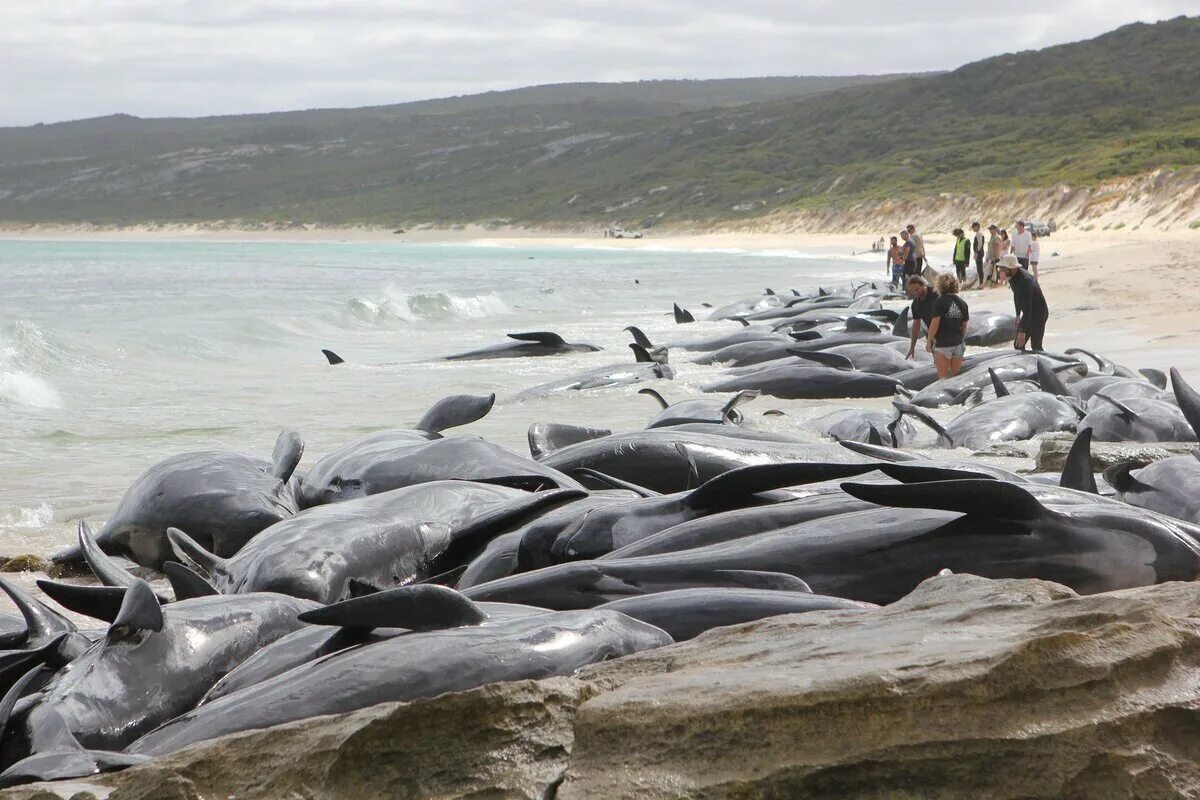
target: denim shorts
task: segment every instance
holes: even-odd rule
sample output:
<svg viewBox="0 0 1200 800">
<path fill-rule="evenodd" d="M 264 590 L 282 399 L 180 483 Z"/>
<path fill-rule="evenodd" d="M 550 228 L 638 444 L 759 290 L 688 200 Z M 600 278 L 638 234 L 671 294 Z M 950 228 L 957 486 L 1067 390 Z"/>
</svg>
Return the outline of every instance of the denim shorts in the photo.
<svg viewBox="0 0 1200 800">
<path fill-rule="evenodd" d="M 965 353 L 965 344 L 961 344 L 950 347 L 933 347 L 934 354 L 950 359 L 964 357 Z"/>
<path fill-rule="evenodd" d="M 891 268 L 892 272 L 892 283 L 900 287 L 903 273 L 903 265 L 897 264 L 893 264 Z"/>
</svg>

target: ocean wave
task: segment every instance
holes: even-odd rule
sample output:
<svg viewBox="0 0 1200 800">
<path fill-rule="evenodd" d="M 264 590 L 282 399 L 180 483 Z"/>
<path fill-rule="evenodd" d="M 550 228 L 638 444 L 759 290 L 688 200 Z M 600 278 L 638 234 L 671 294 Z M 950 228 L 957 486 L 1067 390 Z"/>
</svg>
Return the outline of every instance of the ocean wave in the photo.
<svg viewBox="0 0 1200 800">
<path fill-rule="evenodd" d="M 62 404 L 61 394 L 38 372 L 54 364 L 73 361 L 66 349 L 54 341 L 32 322 L 22 320 L 5 326 L 0 331 L 0 403 L 38 408 L 59 408 Z"/>
<path fill-rule="evenodd" d="M 425 320 L 450 319 L 475 319 L 510 314 L 511 310 L 499 296 L 490 293 L 464 296 L 443 292 L 430 292 L 412 293 L 388 286 L 379 298 L 353 297 L 344 304 L 343 311 L 349 318 L 358 323 L 374 326 L 385 326 L 410 323 Z"/>
<path fill-rule="evenodd" d="M 0 504 L 0 531 L 5 532 L 27 530 L 36 530 L 47 527 L 53 520 L 53 512 L 49 504 L 43 503 L 33 508 L 10 504 Z"/>
</svg>

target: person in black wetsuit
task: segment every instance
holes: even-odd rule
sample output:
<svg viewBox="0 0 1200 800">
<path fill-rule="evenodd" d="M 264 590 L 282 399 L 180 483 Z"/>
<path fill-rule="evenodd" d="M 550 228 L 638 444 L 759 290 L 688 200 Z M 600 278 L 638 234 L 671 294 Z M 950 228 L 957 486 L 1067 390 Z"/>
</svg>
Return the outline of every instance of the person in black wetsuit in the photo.
<svg viewBox="0 0 1200 800">
<path fill-rule="evenodd" d="M 911 275 L 906 282 L 906 291 L 913 299 L 910 315 L 910 347 L 906 357 L 911 360 L 915 357 L 916 343 L 922 334 L 923 329 L 927 330 L 933 317 L 935 298 L 932 285 L 922 276 L 918 275 Z"/>
<path fill-rule="evenodd" d="M 1002 257 L 997 266 L 1004 271 L 1013 292 L 1015 308 L 1018 319 L 1017 333 L 1014 345 L 1016 349 L 1024 351 L 1027 344 L 1033 352 L 1042 352 L 1044 334 L 1049 315 L 1048 305 L 1039 284 L 1028 271 L 1022 268 L 1014 255 L 1009 254 Z"/>
</svg>

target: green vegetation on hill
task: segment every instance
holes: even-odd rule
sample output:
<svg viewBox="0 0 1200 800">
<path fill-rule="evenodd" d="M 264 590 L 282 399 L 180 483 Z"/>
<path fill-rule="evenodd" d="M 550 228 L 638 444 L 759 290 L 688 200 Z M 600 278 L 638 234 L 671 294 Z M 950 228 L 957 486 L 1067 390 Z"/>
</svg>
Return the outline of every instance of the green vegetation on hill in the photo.
<svg viewBox="0 0 1200 800">
<path fill-rule="evenodd" d="M 250 219 L 337 223 L 461 222 L 500 219 L 523 222 L 731 219 L 796 208 L 844 205 L 851 201 L 1066 184 L 1087 185 L 1156 168 L 1200 165 L 1200 18 L 1182 18 L 1153 25 L 1135 24 L 1086 42 L 992 58 L 935 76 L 816 79 L 794 78 L 561 85 L 386 107 L 181 120 L 147 120 L 119 117 L 0 131 L 0 220 L 121 222 Z"/>
</svg>

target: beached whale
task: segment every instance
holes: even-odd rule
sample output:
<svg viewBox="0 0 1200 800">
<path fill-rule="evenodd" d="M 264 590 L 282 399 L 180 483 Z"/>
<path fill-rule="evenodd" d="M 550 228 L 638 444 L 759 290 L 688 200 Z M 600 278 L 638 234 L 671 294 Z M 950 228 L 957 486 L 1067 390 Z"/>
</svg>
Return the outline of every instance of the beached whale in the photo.
<svg viewBox="0 0 1200 800">
<path fill-rule="evenodd" d="M 543 487 L 578 488 L 579 484 L 568 476 L 478 437 L 463 435 L 444 438 L 427 439 L 418 432 L 400 430 L 374 433 L 355 440 L 319 460 L 305 476 L 301 492 L 303 508 L 344 501 L 431 481 L 453 479 L 499 482 L 528 489 Z"/>
<path fill-rule="evenodd" d="M 1188 421 L 1176 404 L 1157 399 L 1137 397 L 1120 400 L 1109 397 L 1106 389 L 1094 393 L 1088 405 L 1088 412 L 1079 423 L 1080 427 L 1092 428 L 1095 441 L 1118 442 L 1124 441 L 1147 442 L 1195 442 L 1197 438 Z"/>
<path fill-rule="evenodd" d="M 495 535 L 559 504 L 586 496 L 582 490 L 560 490 L 532 493 L 506 487 L 460 480 L 446 480 L 415 485 L 339 503 L 311 508 L 264 531 L 237 554 L 227 559 L 208 553 L 182 532 L 172 529 L 169 535 L 179 554 L 207 572 L 214 587 L 225 593 L 274 592 L 328 603 L 346 599 L 354 585 L 384 589 L 421 580 L 457 567 Z"/>
<path fill-rule="evenodd" d="M 673 380 L 676 372 L 666 361 L 666 351 L 661 349 L 652 354 L 636 343 L 630 345 L 636 356 L 635 363 L 612 364 L 594 368 L 586 371 L 540 384 L 520 391 L 511 398 L 511 402 L 522 402 L 566 391 L 582 391 L 628 385 L 659 380 Z"/>
<path fill-rule="evenodd" d="M 918 437 L 918 430 L 911 420 L 897 411 L 877 411 L 857 409 L 840 409 L 810 420 L 809 425 L 822 434 L 837 441 L 853 441 L 895 447 L 902 447 L 913 442 Z"/>
<path fill-rule="evenodd" d="M 695 423 L 704 423 L 718 425 L 736 425 L 743 421 L 739 406 L 759 396 L 759 393 L 751 391 L 739 392 L 727 401 L 721 401 L 710 398 L 691 398 L 670 404 L 656 389 L 644 388 L 637 393 L 654 398 L 661 406 L 661 411 L 646 425 L 647 429 Z"/>
<path fill-rule="evenodd" d="M 598 606 L 596 610 L 617 611 L 666 631 L 676 642 L 689 640 L 713 628 L 745 623 L 780 615 L 833 610 L 857 612 L 868 611 L 878 607 L 873 604 L 802 592 L 707 587 L 702 589 L 683 589 L 621 599 Z"/>
<path fill-rule="evenodd" d="M 148 584 L 139 581 L 125 590 L 123 606 L 102 640 L 91 646 L 70 668 L 57 674 L 10 734 L 7 751 L 36 755 L 46 751 L 71 751 L 109 751 L 120 750 L 143 734 L 191 709 L 217 680 L 263 646 L 303 626 L 297 615 L 316 607 L 313 603 L 284 595 L 266 594 L 203 598 L 160 606 Z M 27 766 L 17 771 L 29 773 Z"/>
<path fill-rule="evenodd" d="M 757 390 L 764 394 L 784 399 L 816 399 L 882 397 L 891 396 L 901 384 L 893 377 L 831 367 L 788 364 L 780 366 L 765 364 L 761 370 L 732 376 L 702 386 L 704 392 L 734 392 L 746 390 Z"/>
<path fill-rule="evenodd" d="M 506 334 L 512 341 L 499 343 L 442 357 L 442 360 L 479 360 L 486 359 L 554 356 L 578 352 L 596 352 L 604 348 L 585 343 L 569 343 L 558 334 L 550 332 L 524 332 Z"/>
<path fill-rule="evenodd" d="M 105 552 L 127 556 L 140 565 L 159 569 L 172 555 L 165 531 L 170 527 L 187 528 L 207 550 L 230 556 L 261 530 L 299 511 L 299 482 L 293 474 L 303 452 L 303 442 L 294 431 L 284 431 L 278 436 L 271 462 L 228 451 L 201 451 L 172 456 L 152 466 L 136 479 L 95 539 Z M 56 563 L 82 561 L 81 548 L 72 547 L 53 556 Z"/>
<path fill-rule="evenodd" d="M 162 755 L 193 743 L 244 730 L 262 728 L 319 715 L 343 713 L 387 702 L 408 702 L 449 692 L 460 692 L 490 683 L 570 675 L 584 665 L 670 644 L 670 636 L 659 629 L 614 611 L 576 611 L 500 620 L 477 625 L 394 637 L 331 655 L 196 708 L 149 733 L 129 747 L 130 753 Z"/>
<path fill-rule="evenodd" d="M 941 445 L 947 447 L 963 447 L 973 450 L 979 450 L 1001 442 L 1027 440 L 1040 433 L 1057 432 L 1075 432 L 1082 416 L 1079 408 L 1070 400 L 1044 392 L 1032 392 L 1005 396 L 972 407 L 944 426 L 923 410 L 909 403 L 896 402 L 900 410 L 927 425 L 937 434 Z"/>
<path fill-rule="evenodd" d="M 617 434 L 574 444 L 546 454 L 540 461 L 543 465 L 567 472 L 583 467 L 652 490 L 666 493 L 684 491 L 731 469 L 757 464 L 805 461 L 842 464 L 869 462 L 873 460 L 834 445 L 800 442 L 786 437 L 726 426 L 699 425 L 700 431 L 681 426 Z"/>
</svg>

